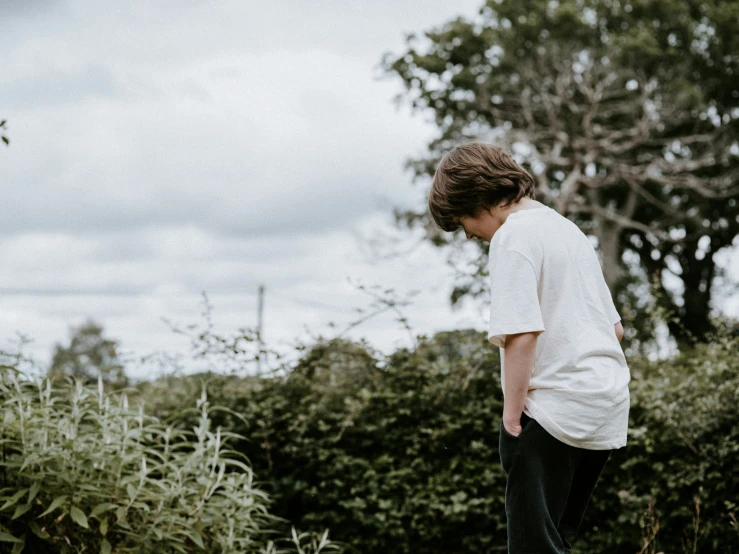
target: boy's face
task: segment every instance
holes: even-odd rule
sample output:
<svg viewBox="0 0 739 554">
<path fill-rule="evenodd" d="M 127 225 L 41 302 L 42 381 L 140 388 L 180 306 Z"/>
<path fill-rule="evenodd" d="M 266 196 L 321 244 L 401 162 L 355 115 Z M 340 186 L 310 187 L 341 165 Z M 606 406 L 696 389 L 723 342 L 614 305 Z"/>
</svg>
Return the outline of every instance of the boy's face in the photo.
<svg viewBox="0 0 739 554">
<path fill-rule="evenodd" d="M 465 216 L 459 219 L 459 223 L 463 227 L 467 239 L 471 239 L 475 238 L 487 242 L 491 241 L 495 233 L 504 222 L 496 214 L 496 208 L 493 207 L 488 210 L 480 210 L 476 216 Z"/>
</svg>

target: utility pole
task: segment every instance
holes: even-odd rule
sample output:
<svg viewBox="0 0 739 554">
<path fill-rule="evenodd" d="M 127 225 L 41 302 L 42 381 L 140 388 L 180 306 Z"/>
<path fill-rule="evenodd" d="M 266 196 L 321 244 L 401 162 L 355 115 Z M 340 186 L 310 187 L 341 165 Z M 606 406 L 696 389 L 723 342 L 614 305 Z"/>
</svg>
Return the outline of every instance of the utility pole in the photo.
<svg viewBox="0 0 739 554">
<path fill-rule="evenodd" d="M 257 368 L 257 373 L 260 374 L 261 372 L 261 363 L 263 342 L 262 340 L 263 318 L 264 292 L 264 286 L 259 284 L 258 305 L 258 313 L 257 336 L 258 351 Z"/>
</svg>

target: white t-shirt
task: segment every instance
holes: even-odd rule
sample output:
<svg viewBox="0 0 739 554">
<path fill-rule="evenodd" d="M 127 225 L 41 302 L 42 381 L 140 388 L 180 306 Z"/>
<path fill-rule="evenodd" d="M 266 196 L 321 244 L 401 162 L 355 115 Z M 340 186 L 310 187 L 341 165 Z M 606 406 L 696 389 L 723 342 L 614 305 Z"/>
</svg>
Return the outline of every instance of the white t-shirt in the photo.
<svg viewBox="0 0 739 554">
<path fill-rule="evenodd" d="M 629 390 L 630 372 L 614 328 L 620 317 L 615 307 L 594 247 L 577 225 L 550 207 L 520 210 L 510 214 L 491 240 L 489 254 L 491 304 L 488 340 L 501 349 L 501 380 L 505 391 L 505 336 L 509 334 L 538 331 L 535 362 L 523 411 L 535 420 L 555 438 L 568 445 L 593 450 L 616 449 L 626 445 L 630 401 Z"/>
</svg>

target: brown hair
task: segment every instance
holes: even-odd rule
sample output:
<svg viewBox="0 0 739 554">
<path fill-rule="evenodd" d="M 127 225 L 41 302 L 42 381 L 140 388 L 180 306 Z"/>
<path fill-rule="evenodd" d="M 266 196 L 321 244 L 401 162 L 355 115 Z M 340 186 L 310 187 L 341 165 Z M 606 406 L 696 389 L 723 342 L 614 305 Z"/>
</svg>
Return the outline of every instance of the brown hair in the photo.
<svg viewBox="0 0 739 554">
<path fill-rule="evenodd" d="M 531 174 L 517 164 L 503 148 L 497 145 L 474 141 L 456 146 L 443 157 L 435 173 L 428 201 L 430 214 L 438 227 L 449 232 L 459 229 L 459 219 L 464 216 L 476 216 L 480 210 L 486 210 L 503 202 L 507 205 L 518 201 L 525 196 L 535 199 L 535 182 Z"/>
</svg>

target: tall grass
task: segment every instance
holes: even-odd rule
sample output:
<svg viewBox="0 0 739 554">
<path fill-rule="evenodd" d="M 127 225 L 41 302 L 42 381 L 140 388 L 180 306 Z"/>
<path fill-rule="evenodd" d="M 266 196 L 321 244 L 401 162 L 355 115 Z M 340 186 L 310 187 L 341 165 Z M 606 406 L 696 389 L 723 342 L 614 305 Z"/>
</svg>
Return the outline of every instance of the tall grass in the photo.
<svg viewBox="0 0 739 554">
<path fill-rule="evenodd" d="M 127 393 L 106 393 L 100 380 L 97 389 L 69 380 L 64 385 L 54 385 L 46 378 L 29 379 L 13 366 L 0 366 L 0 405 L 2 417 L 0 428 L 0 539 L 13 553 L 130 552 L 207 552 L 276 554 L 284 552 L 315 553 L 337 548 L 328 538 L 294 531 L 291 538 L 279 538 L 273 530 L 278 519 L 268 513 L 269 497 L 256 486 L 253 471 L 245 457 L 229 448 L 229 441 L 238 436 L 211 427 L 211 408 L 204 390 L 196 405 L 197 423 L 190 431 L 173 428 L 129 405 Z"/>
</svg>

